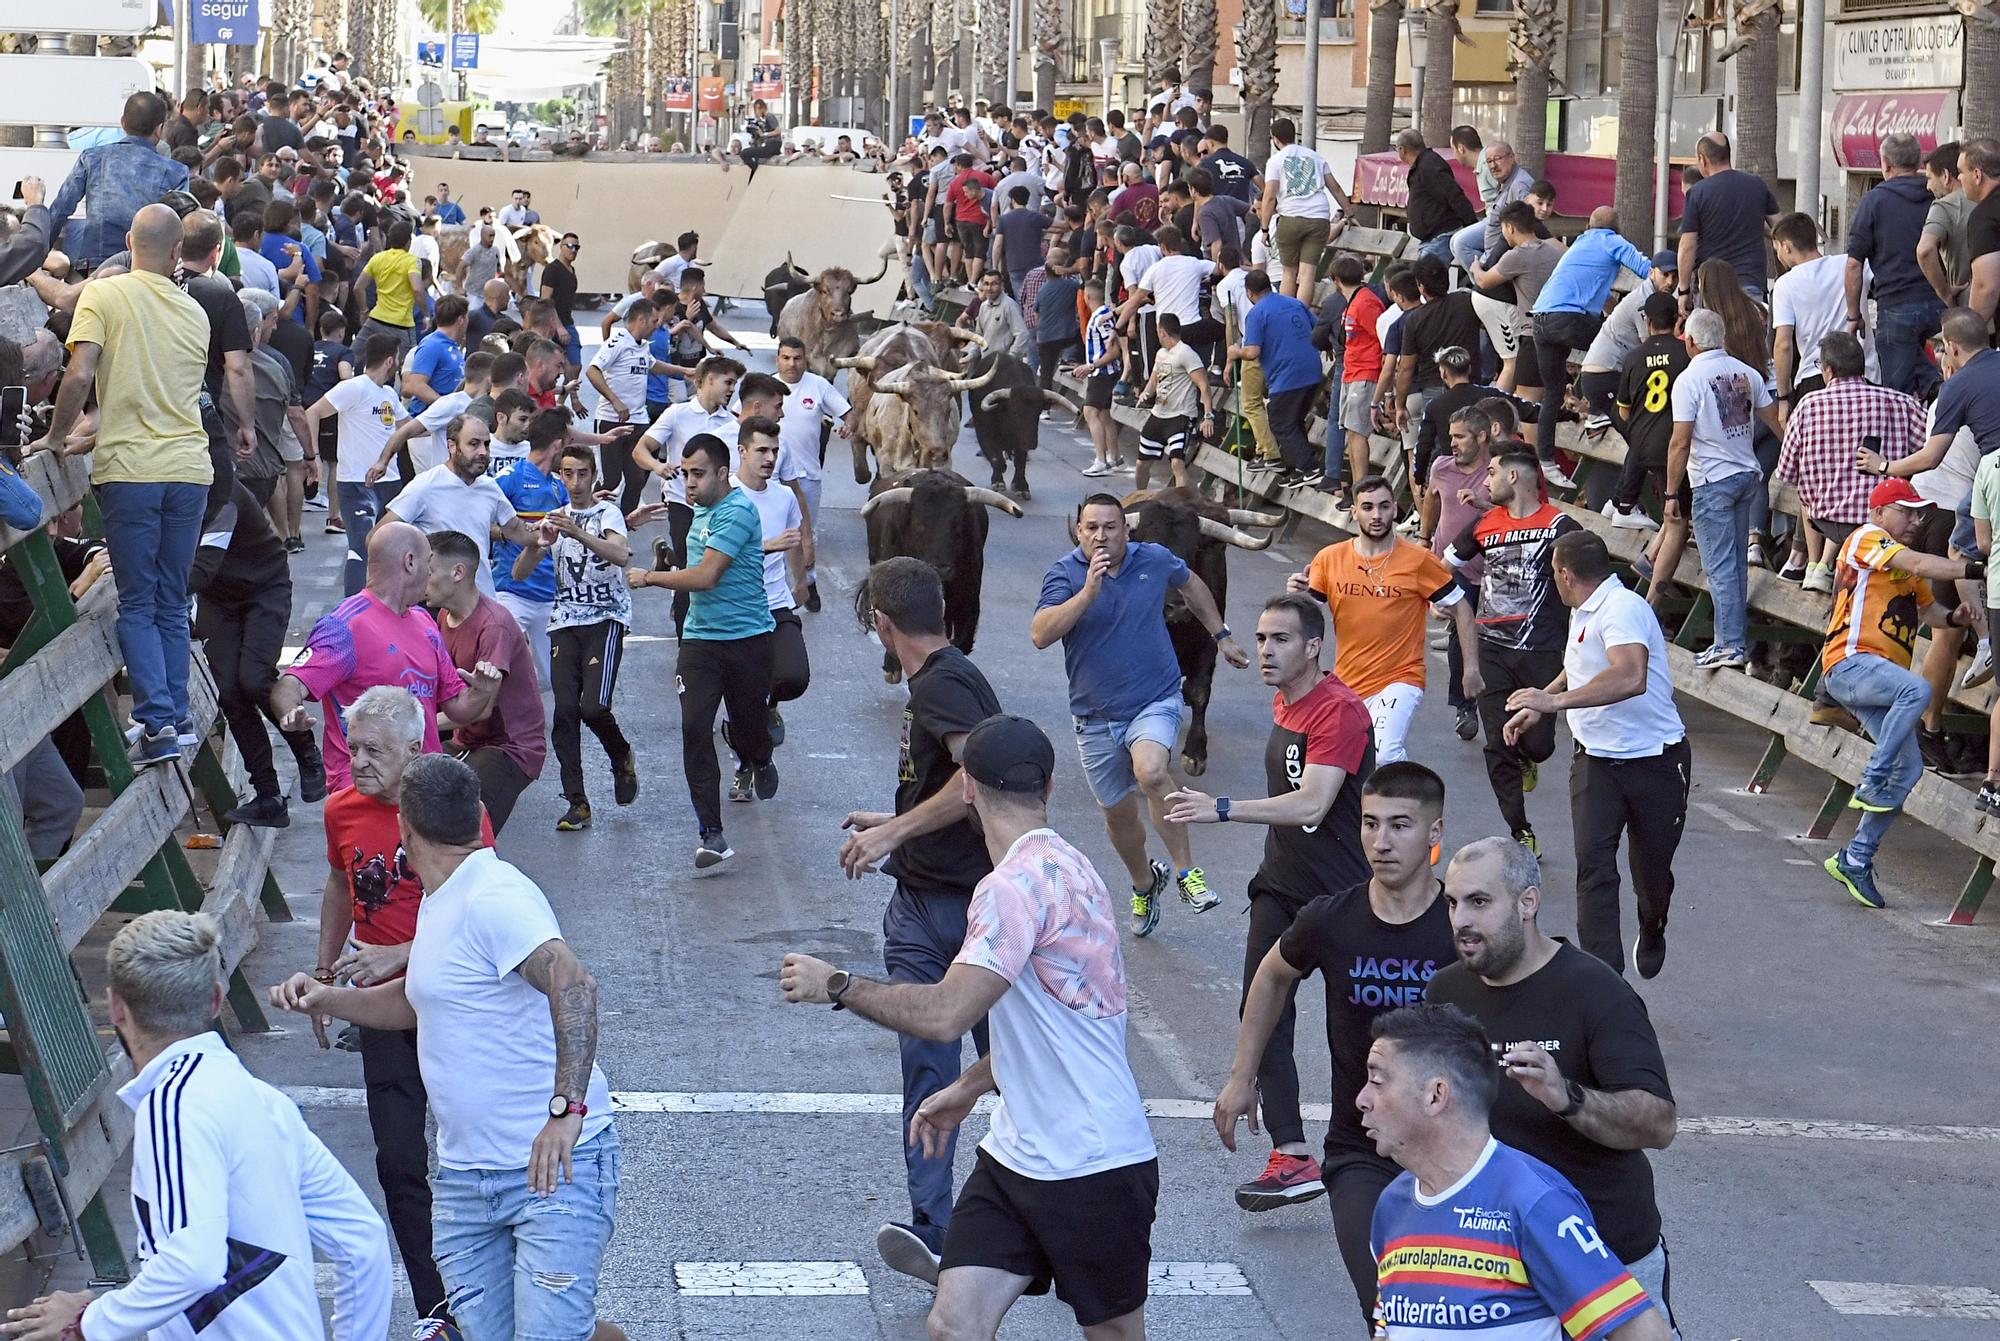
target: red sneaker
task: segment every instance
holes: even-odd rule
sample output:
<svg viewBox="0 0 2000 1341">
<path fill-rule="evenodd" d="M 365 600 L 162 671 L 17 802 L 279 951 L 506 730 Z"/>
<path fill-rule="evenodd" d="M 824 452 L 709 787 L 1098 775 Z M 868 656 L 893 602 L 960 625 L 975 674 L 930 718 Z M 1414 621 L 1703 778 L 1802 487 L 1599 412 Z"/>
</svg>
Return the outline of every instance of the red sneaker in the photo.
<svg viewBox="0 0 2000 1341">
<path fill-rule="evenodd" d="M 1236 1188 L 1235 1199 L 1240 1208 L 1254 1212 L 1260 1212 L 1309 1201 L 1325 1193 L 1320 1165 L 1314 1157 L 1290 1155 L 1274 1150 L 1262 1175 Z"/>
</svg>

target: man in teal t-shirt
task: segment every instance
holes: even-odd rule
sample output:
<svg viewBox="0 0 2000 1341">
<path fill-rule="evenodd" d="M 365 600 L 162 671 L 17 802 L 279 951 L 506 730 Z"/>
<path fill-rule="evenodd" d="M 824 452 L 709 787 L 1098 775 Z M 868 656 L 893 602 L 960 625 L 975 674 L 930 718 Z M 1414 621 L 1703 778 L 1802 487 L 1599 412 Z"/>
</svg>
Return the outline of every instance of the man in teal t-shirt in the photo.
<svg viewBox="0 0 2000 1341">
<path fill-rule="evenodd" d="M 720 437 L 698 433 L 683 446 L 681 468 L 695 515 L 688 536 L 686 566 L 670 573 L 630 569 L 627 582 L 635 589 L 651 585 L 689 593 L 690 605 L 681 636 L 675 676 L 681 705 L 684 771 L 701 832 L 693 860 L 698 871 L 711 869 L 734 855 L 724 838 L 720 807 L 720 769 L 712 737 L 718 705 L 728 703 L 730 744 L 753 769 L 755 797 L 770 800 L 779 786 L 767 724 L 774 624 L 763 585 L 762 527 L 754 503 L 730 482 L 730 448 Z"/>
</svg>

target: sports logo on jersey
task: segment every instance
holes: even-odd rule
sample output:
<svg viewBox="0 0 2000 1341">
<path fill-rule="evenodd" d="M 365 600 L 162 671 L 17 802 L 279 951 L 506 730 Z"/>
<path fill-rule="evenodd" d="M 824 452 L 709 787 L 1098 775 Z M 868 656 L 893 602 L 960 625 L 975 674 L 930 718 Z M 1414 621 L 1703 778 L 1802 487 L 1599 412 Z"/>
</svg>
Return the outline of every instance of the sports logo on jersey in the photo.
<svg viewBox="0 0 2000 1341">
<path fill-rule="evenodd" d="M 1601 1257 L 1609 1256 L 1596 1228 L 1580 1216 L 1572 1215 L 1561 1222 L 1558 1228 L 1558 1237 L 1572 1238 L 1583 1252 Z"/>
<path fill-rule="evenodd" d="M 1457 1216 L 1460 1229 L 1508 1233 L 1513 1232 L 1514 1222 L 1511 1212 L 1474 1206 L 1470 1207 L 1453 1206 L 1452 1210 Z"/>
</svg>

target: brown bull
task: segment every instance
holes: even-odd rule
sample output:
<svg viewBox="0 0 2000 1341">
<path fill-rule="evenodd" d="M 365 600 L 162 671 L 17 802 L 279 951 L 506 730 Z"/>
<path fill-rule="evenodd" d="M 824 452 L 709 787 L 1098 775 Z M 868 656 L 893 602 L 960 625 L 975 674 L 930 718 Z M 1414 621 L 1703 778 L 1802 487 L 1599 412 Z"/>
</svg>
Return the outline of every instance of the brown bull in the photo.
<svg viewBox="0 0 2000 1341">
<path fill-rule="evenodd" d="M 908 366 L 925 371 L 919 382 L 940 386 L 938 379 L 952 380 L 958 361 L 952 334 L 978 341 L 976 336 L 932 324 L 920 326 L 898 324 L 874 333 L 856 355 L 835 359 L 835 369 L 848 369 L 847 395 L 854 409 L 856 429 L 851 442 L 856 482 L 866 484 L 871 477 L 867 451 L 875 448 L 880 477 L 892 476 L 913 468 L 920 453 L 926 461 L 947 462 L 956 436 L 956 419 L 944 420 L 939 411 L 926 416 L 909 416 L 896 406 L 884 406 L 879 416 L 873 412 L 878 389 L 898 371 Z M 909 428 L 912 421 L 931 426 L 930 436 L 919 438 Z M 990 378 L 965 382 L 955 389 L 983 388 Z M 944 397 L 955 405 L 955 396 Z"/>
<path fill-rule="evenodd" d="M 845 267 L 829 267 L 810 279 L 810 287 L 788 299 L 777 315 L 777 336 L 799 338 L 805 344 L 809 369 L 823 377 L 832 378 L 836 359 L 854 355 L 862 344 L 852 304 L 857 288 L 879 281 L 887 271 L 887 259 L 873 276 L 861 280 Z M 787 265 L 797 280 L 807 280 L 806 272 L 791 262 L 788 254 Z"/>
</svg>

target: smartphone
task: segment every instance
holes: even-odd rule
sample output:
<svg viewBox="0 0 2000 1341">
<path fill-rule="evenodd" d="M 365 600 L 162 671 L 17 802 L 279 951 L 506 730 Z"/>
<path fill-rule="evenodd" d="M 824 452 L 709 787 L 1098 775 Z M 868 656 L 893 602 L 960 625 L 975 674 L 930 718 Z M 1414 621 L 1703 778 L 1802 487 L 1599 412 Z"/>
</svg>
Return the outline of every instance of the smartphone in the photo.
<svg viewBox="0 0 2000 1341">
<path fill-rule="evenodd" d="M 25 385 L 0 387 L 0 446 L 17 447 L 24 445 L 22 429 L 22 420 L 27 409 L 28 393 Z"/>
<path fill-rule="evenodd" d="M 1883 443 L 1880 436 L 1871 434 L 1863 437 L 1861 441 L 1862 450 L 1880 455 Z"/>
</svg>

